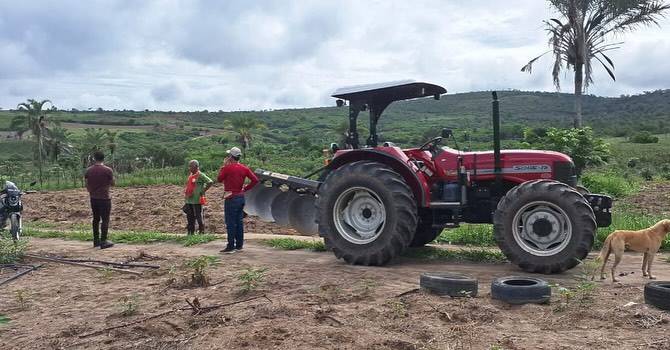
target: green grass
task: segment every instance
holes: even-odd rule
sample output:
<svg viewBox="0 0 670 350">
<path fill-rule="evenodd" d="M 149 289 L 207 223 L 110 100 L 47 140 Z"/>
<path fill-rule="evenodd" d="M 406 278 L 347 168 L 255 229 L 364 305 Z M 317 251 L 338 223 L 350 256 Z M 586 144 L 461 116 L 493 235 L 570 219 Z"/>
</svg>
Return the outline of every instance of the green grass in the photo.
<svg viewBox="0 0 670 350">
<path fill-rule="evenodd" d="M 606 237 L 612 232 L 616 230 L 638 230 L 650 227 L 666 217 L 651 215 L 646 215 L 628 212 L 624 212 L 622 213 L 617 213 L 613 214 L 613 223 L 607 228 L 598 228 L 596 240 L 594 244 L 594 249 L 600 249 Z M 670 236 L 666 237 L 661 247 L 661 250 L 670 250 Z"/>
<path fill-rule="evenodd" d="M 607 194 L 617 198 L 625 197 L 639 191 L 640 187 L 640 182 L 636 179 L 630 176 L 621 175 L 612 171 L 598 173 L 594 172 L 587 173 L 581 177 L 581 183 L 593 193 Z"/>
<path fill-rule="evenodd" d="M 449 261 L 466 262 L 476 262 L 499 263 L 507 261 L 503 253 L 496 249 L 478 248 L 460 249 L 454 250 L 431 247 L 409 249 L 404 255 L 406 257 L 427 260 Z"/>
<path fill-rule="evenodd" d="M 303 240 L 288 238 L 273 238 L 275 239 L 262 240 L 261 243 L 274 248 L 285 250 L 297 250 L 302 249 L 320 252 L 326 250 L 325 246 L 323 242 L 319 240 Z"/>
<path fill-rule="evenodd" d="M 484 224 L 475 225 L 473 224 L 465 224 L 460 227 L 455 229 L 444 230 L 436 240 L 437 243 L 444 243 L 469 246 L 482 246 L 487 247 L 496 245 L 493 235 L 493 230 L 492 225 Z M 661 216 L 640 214 L 629 211 L 613 212 L 613 223 L 608 227 L 598 229 L 594 245 L 594 249 L 600 249 L 604 240 L 609 234 L 615 230 L 637 230 L 649 227 L 661 220 L 666 218 Z M 663 250 L 670 250 L 670 235 L 664 242 L 661 248 Z"/>
<path fill-rule="evenodd" d="M 109 239 L 113 242 L 117 243 L 136 244 L 148 244 L 162 242 L 176 243 L 185 246 L 190 246 L 207 243 L 221 238 L 221 236 L 212 234 L 194 235 L 190 236 L 169 234 L 159 232 L 141 231 L 122 231 L 118 232 L 110 232 Z M 75 231 L 45 230 L 40 230 L 28 227 L 24 229 L 24 236 L 42 238 L 58 238 L 67 240 L 86 241 L 92 241 L 92 234 L 88 231 L 81 230 Z"/>
<path fill-rule="evenodd" d="M 491 224 L 463 224 L 457 228 L 444 230 L 436 239 L 436 243 L 442 243 L 471 246 L 496 246 L 496 243 L 493 237 L 493 229 Z"/>
<path fill-rule="evenodd" d="M 0 314 L 0 325 L 6 324 L 10 322 L 10 319 L 6 316 L 4 314 Z"/>
<path fill-rule="evenodd" d="M 24 253 L 27 248 L 28 242 L 25 238 L 15 242 L 12 239 L 0 237 L 0 264 L 10 264 L 14 263 L 18 261 L 22 258 Z"/>
</svg>

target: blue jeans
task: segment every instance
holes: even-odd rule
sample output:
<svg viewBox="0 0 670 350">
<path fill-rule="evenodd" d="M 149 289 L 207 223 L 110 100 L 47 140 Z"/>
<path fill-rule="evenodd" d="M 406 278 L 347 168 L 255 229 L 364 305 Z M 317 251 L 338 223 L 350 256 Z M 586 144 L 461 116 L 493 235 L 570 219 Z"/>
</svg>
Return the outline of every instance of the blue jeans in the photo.
<svg viewBox="0 0 670 350">
<path fill-rule="evenodd" d="M 226 228 L 227 232 L 228 248 L 235 248 L 240 249 L 243 245 L 243 210 L 245 203 L 244 196 L 238 196 L 224 200 L 224 211 Z"/>
</svg>

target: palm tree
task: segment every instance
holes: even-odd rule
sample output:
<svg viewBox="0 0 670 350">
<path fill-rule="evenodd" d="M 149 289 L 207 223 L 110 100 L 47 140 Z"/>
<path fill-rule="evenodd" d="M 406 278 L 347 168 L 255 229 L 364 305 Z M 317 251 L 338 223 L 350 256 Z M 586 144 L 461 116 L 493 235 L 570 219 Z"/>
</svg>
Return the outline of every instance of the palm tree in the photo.
<svg viewBox="0 0 670 350">
<path fill-rule="evenodd" d="M 78 152 L 81 158 L 82 164 L 85 167 L 89 165 L 91 158 L 91 154 L 95 152 L 103 149 L 107 147 L 107 137 L 105 131 L 101 129 L 85 128 L 84 131 L 84 135 L 78 147 L 79 152 Z"/>
<path fill-rule="evenodd" d="M 561 16 L 561 19 L 553 18 L 544 22 L 548 33 L 550 50 L 532 59 L 520 71 L 531 73 L 533 64 L 542 56 L 551 52 L 554 58 L 552 73 L 554 84 L 560 91 L 560 74 L 563 69 L 572 69 L 574 74 L 575 114 L 573 126 L 579 129 L 582 125 L 582 93 L 593 82 L 592 59 L 598 61 L 604 68 L 610 77 L 615 81 L 614 68 L 614 63 L 605 53 L 618 47 L 622 42 L 611 43 L 607 39 L 645 25 L 658 24 L 658 20 L 670 6 L 661 1 L 653 0 L 548 0 Z"/>
<path fill-rule="evenodd" d="M 243 151 L 247 149 L 251 146 L 252 136 L 252 132 L 258 129 L 262 129 L 267 127 L 263 123 L 256 119 L 251 117 L 241 116 L 233 118 L 229 121 L 230 126 L 238 133 L 238 141 L 242 147 Z"/>
<path fill-rule="evenodd" d="M 110 158 L 111 158 L 110 162 L 113 163 L 114 161 L 114 155 L 117 148 L 116 138 L 118 133 L 118 131 L 113 131 L 109 129 L 108 129 L 106 130 L 105 131 L 105 135 L 107 144 L 106 146 L 107 148 L 110 152 Z"/>
<path fill-rule="evenodd" d="M 47 127 L 45 115 L 50 110 L 43 110 L 44 105 L 52 102 L 49 100 L 38 101 L 33 99 L 28 99 L 27 102 L 21 103 L 17 105 L 17 109 L 21 111 L 26 111 L 25 122 L 27 129 L 31 131 L 36 140 L 36 147 L 35 152 L 37 156 L 39 171 L 40 183 L 42 182 L 42 178 L 43 156 L 45 155 L 44 138 Z"/>
<path fill-rule="evenodd" d="M 46 150 L 47 155 L 49 155 L 51 161 L 54 162 L 58 160 L 60 155 L 64 153 L 70 153 L 71 149 L 71 145 L 69 143 L 69 138 L 71 135 L 69 131 L 61 127 L 54 128 L 48 129 L 48 136 L 45 140 Z"/>
</svg>

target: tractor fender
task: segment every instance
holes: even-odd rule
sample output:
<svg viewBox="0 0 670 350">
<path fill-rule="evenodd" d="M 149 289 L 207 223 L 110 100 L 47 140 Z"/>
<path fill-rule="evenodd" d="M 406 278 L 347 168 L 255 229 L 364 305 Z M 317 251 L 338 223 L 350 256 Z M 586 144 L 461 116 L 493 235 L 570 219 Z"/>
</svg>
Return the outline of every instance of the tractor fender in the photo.
<svg viewBox="0 0 670 350">
<path fill-rule="evenodd" d="M 397 147 L 385 147 L 381 149 L 367 149 L 347 150 L 339 152 L 322 173 L 319 181 L 324 181 L 328 174 L 334 170 L 346 164 L 358 161 L 365 160 L 377 162 L 384 164 L 400 174 L 412 191 L 418 207 L 426 207 L 429 205 L 427 201 L 430 199 L 430 188 L 424 174 L 420 172 L 418 168 L 411 163 L 409 157 Z"/>
</svg>

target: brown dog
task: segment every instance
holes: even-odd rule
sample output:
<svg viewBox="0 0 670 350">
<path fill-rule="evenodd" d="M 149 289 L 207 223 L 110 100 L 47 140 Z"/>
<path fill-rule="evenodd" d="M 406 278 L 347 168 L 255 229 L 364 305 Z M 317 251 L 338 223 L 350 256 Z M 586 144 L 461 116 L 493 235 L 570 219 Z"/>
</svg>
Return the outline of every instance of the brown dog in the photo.
<svg viewBox="0 0 670 350">
<path fill-rule="evenodd" d="M 622 258 L 625 249 L 644 253 L 642 267 L 643 277 L 647 276 L 651 279 L 655 279 L 651 272 L 651 268 L 653 260 L 665 237 L 670 231 L 670 220 L 665 219 L 660 221 L 651 227 L 643 230 L 633 231 L 617 230 L 610 234 L 606 239 L 598 259 L 602 261 L 601 274 L 601 279 L 605 279 L 604 269 L 610 254 L 614 251 L 615 259 L 611 270 L 613 282 L 617 282 L 615 275 L 615 270 Z"/>
</svg>

